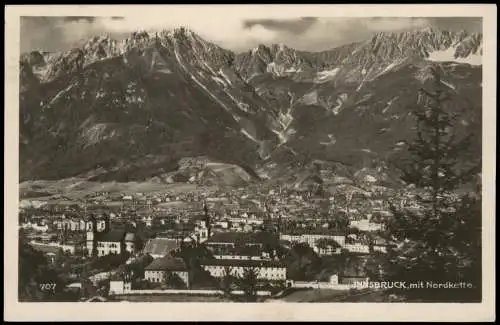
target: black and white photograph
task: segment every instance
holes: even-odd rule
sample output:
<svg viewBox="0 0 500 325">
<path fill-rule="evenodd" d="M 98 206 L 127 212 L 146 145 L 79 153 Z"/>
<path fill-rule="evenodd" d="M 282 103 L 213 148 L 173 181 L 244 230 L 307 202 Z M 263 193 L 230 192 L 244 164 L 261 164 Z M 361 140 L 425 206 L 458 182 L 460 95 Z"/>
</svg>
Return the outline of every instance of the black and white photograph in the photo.
<svg viewBox="0 0 500 325">
<path fill-rule="evenodd" d="M 484 145 L 484 55 L 497 44 L 485 44 L 483 17 L 471 16 L 397 16 L 366 16 L 310 15 L 297 9 L 294 16 L 268 16 L 264 7 L 260 16 L 233 6 L 228 15 L 203 15 L 204 6 L 180 16 L 167 5 L 148 16 L 106 11 L 106 15 L 28 15 L 19 17 L 18 94 L 18 177 L 17 212 L 4 217 L 17 222 L 17 299 L 19 303 L 97 302 L 214 303 L 249 303 L 257 309 L 270 303 L 336 303 L 335 308 L 352 303 L 413 304 L 439 303 L 484 304 L 484 234 L 495 231 L 484 227 L 484 218 L 495 219 L 495 210 L 483 211 L 484 150 L 496 151 Z"/>
</svg>

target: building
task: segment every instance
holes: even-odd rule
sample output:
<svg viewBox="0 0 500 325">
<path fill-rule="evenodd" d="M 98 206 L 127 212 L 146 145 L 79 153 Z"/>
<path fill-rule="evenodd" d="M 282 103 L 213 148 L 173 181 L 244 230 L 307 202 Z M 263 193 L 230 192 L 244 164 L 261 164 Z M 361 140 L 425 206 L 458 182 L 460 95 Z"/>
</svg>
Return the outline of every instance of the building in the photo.
<svg viewBox="0 0 500 325">
<path fill-rule="evenodd" d="M 176 258 L 167 256 L 155 260 L 145 268 L 145 280 L 152 282 L 164 282 L 168 274 L 171 273 L 177 275 L 189 288 L 189 273 L 185 264 L 182 258 Z"/>
<path fill-rule="evenodd" d="M 271 233 L 263 232 L 219 232 L 221 233 L 216 233 L 212 236 L 205 243 L 206 247 L 224 246 L 228 247 L 249 246 L 256 246 L 262 248 L 268 243 L 277 242 L 277 238 L 274 238 Z"/>
<path fill-rule="evenodd" d="M 346 244 L 342 247 L 351 253 L 359 253 L 366 254 L 370 253 L 370 247 L 367 245 L 357 242 L 356 243 Z"/>
<path fill-rule="evenodd" d="M 131 286 L 131 282 L 120 280 L 110 280 L 109 289 L 109 295 L 117 295 L 131 292 L 132 290 Z"/>
<path fill-rule="evenodd" d="M 345 234 L 341 233 L 332 232 L 327 230 L 325 231 L 310 231 L 312 232 L 306 231 L 284 233 L 280 234 L 280 240 L 283 240 L 291 242 L 302 243 L 307 243 L 311 247 L 315 247 L 318 241 L 322 239 L 333 240 L 337 242 L 341 246 L 345 246 Z"/>
<path fill-rule="evenodd" d="M 128 232 L 124 229 L 111 229 L 110 225 L 109 218 L 105 218 L 101 220 L 96 220 L 95 218 L 91 218 L 86 224 L 86 246 L 89 256 L 102 256 L 112 254 L 120 254 L 126 251 L 132 254 L 136 252 L 136 237 L 134 233 Z"/>
<path fill-rule="evenodd" d="M 29 222 L 22 224 L 22 228 L 29 229 L 30 229 L 37 232 L 46 232 L 49 230 L 49 226 L 46 224 L 42 222 L 38 223 L 39 222 L 32 222 L 34 223 Z"/>
<path fill-rule="evenodd" d="M 313 249 L 318 255 L 323 256 L 337 255 L 341 253 L 341 249 L 342 249 L 341 245 L 336 241 L 332 239 L 321 239 L 316 242 L 316 245 L 312 247 Z"/>
<path fill-rule="evenodd" d="M 46 254 L 49 253 L 57 253 L 60 251 L 71 254 L 75 254 L 77 245 L 73 244 L 62 244 L 53 242 L 49 243 L 38 242 L 34 241 L 30 241 L 30 245 L 36 250 L 40 251 Z"/>
<path fill-rule="evenodd" d="M 385 229 L 384 224 L 382 223 L 371 222 L 371 221 L 367 219 L 364 219 L 360 220 L 351 220 L 350 223 L 350 227 L 359 229 L 360 231 L 364 231 L 368 232 L 373 231 L 380 231 Z"/>
<path fill-rule="evenodd" d="M 230 274 L 237 277 L 242 277 L 246 269 L 256 269 L 258 272 L 258 279 L 262 280 L 279 281 L 286 281 L 287 269 L 285 265 L 276 261 L 266 261 L 246 260 L 224 259 L 214 259 L 201 262 L 203 269 L 209 272 L 214 278 L 222 278 L 226 273 L 226 269 L 229 270 Z"/>
<path fill-rule="evenodd" d="M 245 246 L 235 247 L 217 246 L 212 248 L 211 250 L 215 259 L 231 260 L 268 260 L 270 256 L 268 252 L 263 251 L 260 247 L 256 246 Z"/>
<path fill-rule="evenodd" d="M 379 237 L 377 238 L 375 238 L 372 242 L 372 249 L 374 252 L 387 253 L 388 248 L 393 245 L 388 243 L 388 241 L 383 238 Z"/>
<path fill-rule="evenodd" d="M 337 274 L 334 274 L 328 277 L 328 281 L 295 281 L 290 279 L 286 281 L 286 287 L 290 287 L 308 289 L 339 289 L 339 278 Z"/>
<path fill-rule="evenodd" d="M 164 257 L 172 252 L 177 251 L 180 247 L 179 240 L 164 238 L 156 238 L 152 239 L 149 239 L 144 246 L 143 253 L 151 255 L 155 259 Z"/>
<path fill-rule="evenodd" d="M 65 230 L 73 232 L 76 232 L 85 231 L 85 222 L 83 219 L 75 218 L 65 218 L 65 216 L 64 216 L 59 220 L 54 221 L 54 223 L 55 227 L 59 230 Z"/>
</svg>

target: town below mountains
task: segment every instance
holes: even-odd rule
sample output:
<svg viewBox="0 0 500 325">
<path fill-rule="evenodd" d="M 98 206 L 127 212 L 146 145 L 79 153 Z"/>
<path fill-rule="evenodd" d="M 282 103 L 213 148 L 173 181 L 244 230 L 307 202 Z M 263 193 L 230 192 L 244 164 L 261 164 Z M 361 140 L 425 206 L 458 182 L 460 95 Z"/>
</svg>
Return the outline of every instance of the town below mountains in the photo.
<svg viewBox="0 0 500 325">
<path fill-rule="evenodd" d="M 391 205 L 418 212 L 421 190 L 402 181 L 400 166 L 409 159 L 407 145 L 415 138 L 415 120 L 411 112 L 420 102 L 419 90 L 433 82 L 429 67 L 439 64 L 443 73 L 441 82 L 452 96 L 457 140 L 471 135 L 471 147 L 461 153 L 459 164 L 466 169 L 481 155 L 482 85 L 482 35 L 425 28 L 411 32 L 374 34 L 370 39 L 315 53 L 295 50 L 283 44 L 263 45 L 237 54 L 206 41 L 188 29 L 180 28 L 156 33 L 137 32 L 120 42 L 106 36 L 95 36 L 80 47 L 60 54 L 35 50 L 20 57 L 20 253 L 27 264 L 20 264 L 20 299 L 30 301 L 106 301 L 110 300 L 165 301 L 388 301 L 379 291 L 367 287 L 370 280 L 383 278 L 382 267 L 388 249 L 400 243 L 387 239 L 385 224 L 392 216 Z M 460 191 L 474 190 L 480 175 L 471 183 L 461 185 Z"/>
</svg>

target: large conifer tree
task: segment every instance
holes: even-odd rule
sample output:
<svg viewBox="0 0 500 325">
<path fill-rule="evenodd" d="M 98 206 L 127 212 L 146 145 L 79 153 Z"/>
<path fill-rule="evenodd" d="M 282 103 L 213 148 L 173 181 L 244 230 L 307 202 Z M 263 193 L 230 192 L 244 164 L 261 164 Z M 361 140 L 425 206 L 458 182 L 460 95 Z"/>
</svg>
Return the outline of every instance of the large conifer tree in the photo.
<svg viewBox="0 0 500 325">
<path fill-rule="evenodd" d="M 416 120 L 416 138 L 408 147 L 411 158 L 403 171 L 403 179 L 408 184 L 412 184 L 413 199 L 418 207 L 410 209 L 392 204 L 393 215 L 387 227 L 388 232 L 397 245 L 394 249 L 389 250 L 389 262 L 387 278 L 392 281 L 406 281 L 406 285 L 418 283 L 423 284 L 423 288 L 396 288 L 391 292 L 408 301 L 480 301 L 481 289 L 481 217 L 480 198 L 459 195 L 457 189 L 479 172 L 479 163 L 465 168 L 461 156 L 470 144 L 470 135 L 458 135 L 455 121 L 457 114 L 452 113 L 455 103 L 448 86 L 441 80 L 442 72 L 440 66 L 430 66 L 429 73 L 431 90 L 421 89 L 418 105 L 413 112 Z M 428 288 L 431 282 L 435 284 L 445 284 L 449 282 L 466 288 Z M 403 193 L 407 197 L 411 197 L 410 193 Z"/>
</svg>

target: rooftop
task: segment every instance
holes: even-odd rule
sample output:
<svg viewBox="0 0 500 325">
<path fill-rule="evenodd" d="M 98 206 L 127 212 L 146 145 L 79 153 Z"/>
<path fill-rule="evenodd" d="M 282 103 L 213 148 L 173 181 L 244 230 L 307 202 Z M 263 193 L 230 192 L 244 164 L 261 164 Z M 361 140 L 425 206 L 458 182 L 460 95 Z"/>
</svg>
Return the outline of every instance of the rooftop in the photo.
<svg viewBox="0 0 500 325">
<path fill-rule="evenodd" d="M 222 259 L 212 259 L 199 262 L 202 265 L 223 266 L 238 267 L 281 267 L 283 268 L 287 266 L 281 262 L 277 261 L 259 260 L 244 260 Z"/>
<path fill-rule="evenodd" d="M 294 236 L 301 235 L 324 235 L 337 236 L 341 236 L 345 235 L 345 233 L 339 230 L 331 229 L 319 228 L 315 229 L 301 228 L 295 228 L 293 229 L 283 229 L 282 232 L 283 235 L 296 235 Z"/>
<path fill-rule="evenodd" d="M 52 253 L 53 254 L 57 254 L 61 248 L 62 247 L 47 245 L 42 245 L 38 244 L 30 243 L 34 250 L 39 251 L 46 254 Z"/>
<path fill-rule="evenodd" d="M 126 233 L 124 229 L 114 229 L 104 233 L 99 233 L 99 231 L 96 235 L 96 239 L 97 241 L 106 242 L 120 242 L 125 239 Z"/>
<path fill-rule="evenodd" d="M 245 246 L 231 247 L 217 246 L 212 248 L 214 255 L 227 255 L 248 256 L 261 256 L 261 251 L 258 246 Z"/>
<path fill-rule="evenodd" d="M 171 251 L 178 249 L 179 247 L 178 241 L 173 239 L 158 238 L 148 240 L 143 250 L 143 254 L 157 255 L 161 255 L 165 256 Z"/>
<path fill-rule="evenodd" d="M 156 259 L 144 269 L 146 270 L 163 271 L 186 271 L 187 269 L 185 264 L 182 258 L 164 257 L 162 258 Z"/>
<path fill-rule="evenodd" d="M 208 243 L 230 243 L 253 244 L 263 244 L 271 242 L 275 240 L 274 235 L 270 233 L 260 231 L 262 232 L 222 232 L 214 234 L 209 240 Z"/>
<path fill-rule="evenodd" d="M 127 241 L 131 242 L 135 240 L 135 234 L 133 233 L 127 233 L 125 236 L 125 241 Z"/>
</svg>

